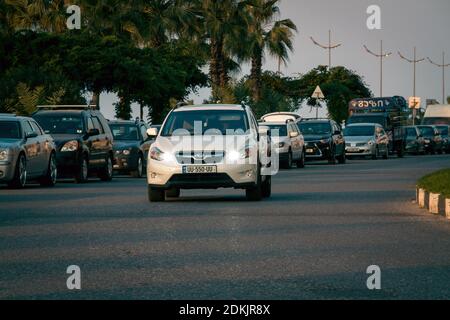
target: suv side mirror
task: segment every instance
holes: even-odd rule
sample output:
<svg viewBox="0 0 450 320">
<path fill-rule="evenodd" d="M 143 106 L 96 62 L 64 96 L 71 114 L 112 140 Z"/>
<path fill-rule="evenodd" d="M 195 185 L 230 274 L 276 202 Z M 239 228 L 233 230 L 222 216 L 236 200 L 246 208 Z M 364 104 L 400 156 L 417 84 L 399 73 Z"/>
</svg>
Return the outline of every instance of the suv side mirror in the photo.
<svg viewBox="0 0 450 320">
<path fill-rule="evenodd" d="M 36 132 L 33 132 L 26 134 L 25 138 L 28 139 L 30 139 L 38 137 L 38 134 Z"/>
<path fill-rule="evenodd" d="M 151 139 L 156 138 L 158 135 L 158 129 L 156 128 L 150 128 L 148 129 L 147 130 L 147 134 L 150 140 Z"/>
<path fill-rule="evenodd" d="M 92 129 L 88 131 L 88 136 L 93 137 L 91 136 L 96 136 L 100 134 L 100 131 L 97 129 Z"/>
</svg>

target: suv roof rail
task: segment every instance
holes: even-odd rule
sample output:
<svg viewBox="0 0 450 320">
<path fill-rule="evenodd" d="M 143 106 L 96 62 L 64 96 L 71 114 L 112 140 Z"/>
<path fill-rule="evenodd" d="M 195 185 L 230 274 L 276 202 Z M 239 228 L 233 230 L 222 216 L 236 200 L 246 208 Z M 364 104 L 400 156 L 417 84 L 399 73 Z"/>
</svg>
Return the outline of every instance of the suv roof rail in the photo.
<svg viewBox="0 0 450 320">
<path fill-rule="evenodd" d="M 12 113 L 0 113 L 0 116 L 9 117 L 17 117 L 17 115 Z"/>
<path fill-rule="evenodd" d="M 302 121 L 314 121 L 319 120 L 317 121 L 322 121 L 327 120 L 325 121 L 329 121 L 332 119 L 326 118 L 302 118 Z"/>
<path fill-rule="evenodd" d="M 41 105 L 36 107 L 39 110 L 96 110 L 96 105 Z"/>
</svg>

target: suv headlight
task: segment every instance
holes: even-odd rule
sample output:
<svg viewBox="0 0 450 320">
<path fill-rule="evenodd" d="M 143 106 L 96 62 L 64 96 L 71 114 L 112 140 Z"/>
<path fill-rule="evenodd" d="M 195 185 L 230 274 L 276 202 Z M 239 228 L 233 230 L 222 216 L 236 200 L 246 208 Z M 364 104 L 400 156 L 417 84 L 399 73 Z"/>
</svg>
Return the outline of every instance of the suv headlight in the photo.
<svg viewBox="0 0 450 320">
<path fill-rule="evenodd" d="M 370 147 L 371 146 L 375 144 L 375 141 L 371 140 L 367 143 Z"/>
<path fill-rule="evenodd" d="M 116 153 L 117 154 L 119 155 L 122 154 L 126 156 L 130 155 L 131 153 L 131 149 L 127 149 L 123 150 L 117 150 Z"/>
<path fill-rule="evenodd" d="M 150 158 L 153 160 L 159 161 L 163 161 L 167 159 L 167 157 L 165 153 L 157 147 L 152 147 L 150 150 Z"/>
<path fill-rule="evenodd" d="M 280 142 L 278 146 L 280 148 L 284 148 L 286 144 L 285 142 Z"/>
<path fill-rule="evenodd" d="M 9 153 L 7 149 L 0 149 L 0 161 L 4 161 L 8 159 L 8 155 Z"/>
<path fill-rule="evenodd" d="M 75 140 L 71 141 L 70 141 L 66 143 L 65 143 L 61 150 L 61 152 L 73 152 L 78 150 L 79 146 L 79 142 Z"/>
<path fill-rule="evenodd" d="M 242 151 L 231 151 L 228 155 L 227 157 L 229 161 L 234 162 L 239 160 L 248 159 L 250 156 L 251 151 L 250 147 L 245 147 L 247 148 L 240 150 Z"/>
</svg>

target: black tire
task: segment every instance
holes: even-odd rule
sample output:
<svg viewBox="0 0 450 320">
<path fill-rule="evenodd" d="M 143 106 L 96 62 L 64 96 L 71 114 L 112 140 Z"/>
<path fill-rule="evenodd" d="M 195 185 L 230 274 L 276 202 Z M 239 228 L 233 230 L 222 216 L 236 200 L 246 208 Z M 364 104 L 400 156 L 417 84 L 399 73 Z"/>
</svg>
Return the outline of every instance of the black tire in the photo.
<svg viewBox="0 0 450 320">
<path fill-rule="evenodd" d="M 17 189 L 21 189 L 25 187 L 27 178 L 27 162 L 26 158 L 24 154 L 20 154 L 16 164 L 15 171 L 13 179 L 8 185 L 9 188 Z"/>
<path fill-rule="evenodd" d="M 330 154 L 328 161 L 329 164 L 334 165 L 336 164 L 336 151 L 337 150 L 333 149 Z"/>
<path fill-rule="evenodd" d="M 291 169 L 293 164 L 293 156 L 291 151 L 289 151 L 288 155 L 288 159 L 284 162 L 283 167 L 283 169 Z"/>
<path fill-rule="evenodd" d="M 52 153 L 50 157 L 47 172 L 45 176 L 40 179 L 40 182 L 41 186 L 48 187 L 53 187 L 56 185 L 57 177 L 57 170 L 56 157 L 54 153 Z"/>
<path fill-rule="evenodd" d="M 165 190 L 161 189 L 157 189 L 153 188 L 150 186 L 148 186 L 148 198 L 149 202 L 164 202 L 165 200 Z"/>
<path fill-rule="evenodd" d="M 101 180 L 101 181 L 108 182 L 112 180 L 113 176 L 113 161 L 111 157 L 112 156 L 108 156 L 106 160 L 106 164 L 105 167 L 100 170 L 98 176 Z"/>
<path fill-rule="evenodd" d="M 88 181 L 89 173 L 89 167 L 88 160 L 86 156 L 83 156 L 83 157 L 80 164 L 78 168 L 78 170 L 75 176 L 75 182 L 78 184 L 86 183 Z"/>
<path fill-rule="evenodd" d="M 385 160 L 388 160 L 389 156 L 389 153 L 388 148 L 382 158 Z"/>
<path fill-rule="evenodd" d="M 376 147 L 375 154 L 373 154 L 371 158 L 373 159 L 371 160 L 377 160 L 379 157 L 379 151 L 378 147 Z"/>
<path fill-rule="evenodd" d="M 131 176 L 135 178 L 142 178 L 144 174 L 144 169 L 145 165 L 144 164 L 144 160 L 142 155 L 139 155 L 138 159 L 137 168 L 136 170 L 132 171 L 131 172 Z"/>
<path fill-rule="evenodd" d="M 262 183 L 262 194 L 263 198 L 270 198 L 271 196 L 272 191 L 271 186 L 271 176 L 266 176 L 265 182 L 264 180 Z"/>
<path fill-rule="evenodd" d="M 169 198 L 179 198 L 181 194 L 181 190 L 178 188 L 172 188 L 174 189 L 170 189 L 165 192 L 165 196 Z"/>
<path fill-rule="evenodd" d="M 343 154 L 338 157 L 338 163 L 341 164 L 345 164 L 346 162 L 346 154 L 344 150 Z"/>
<path fill-rule="evenodd" d="M 263 198 L 263 192 L 261 174 L 260 169 L 258 169 L 258 176 L 257 181 L 255 186 L 246 189 L 246 197 L 248 201 L 261 201 Z"/>
<path fill-rule="evenodd" d="M 305 150 L 302 150 L 302 155 L 300 160 L 298 160 L 296 164 L 297 164 L 297 168 L 304 168 L 305 166 Z"/>
</svg>

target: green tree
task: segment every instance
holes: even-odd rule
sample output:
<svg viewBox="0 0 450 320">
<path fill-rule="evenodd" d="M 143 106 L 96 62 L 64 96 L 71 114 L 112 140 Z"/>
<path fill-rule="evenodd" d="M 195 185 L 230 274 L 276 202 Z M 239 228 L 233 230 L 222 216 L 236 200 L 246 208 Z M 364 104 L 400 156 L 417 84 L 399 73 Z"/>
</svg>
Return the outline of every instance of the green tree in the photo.
<svg viewBox="0 0 450 320">
<path fill-rule="evenodd" d="M 325 95 L 325 101 L 327 104 L 330 117 L 339 123 L 348 118 L 348 104 L 352 99 L 366 97 L 371 97 L 372 93 L 361 77 L 353 71 L 341 66 L 329 69 L 325 66 L 319 66 L 298 79 L 299 95 L 303 101 L 307 101 L 309 105 L 314 106 L 316 103 L 315 99 L 309 98 L 319 84 Z"/>
<path fill-rule="evenodd" d="M 252 97 L 255 102 L 260 102 L 262 97 L 262 69 L 266 50 L 272 56 L 286 63 L 288 56 L 288 52 L 293 50 L 293 44 L 292 40 L 297 29 L 296 25 L 289 19 L 281 20 L 276 20 L 279 15 L 280 10 L 277 5 L 280 0 L 252 0 L 247 7 L 250 17 L 248 27 L 248 38 L 241 47 L 248 51 L 243 56 L 248 56 L 251 61 L 251 72 L 250 77 L 252 84 Z"/>
</svg>

